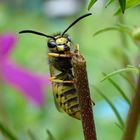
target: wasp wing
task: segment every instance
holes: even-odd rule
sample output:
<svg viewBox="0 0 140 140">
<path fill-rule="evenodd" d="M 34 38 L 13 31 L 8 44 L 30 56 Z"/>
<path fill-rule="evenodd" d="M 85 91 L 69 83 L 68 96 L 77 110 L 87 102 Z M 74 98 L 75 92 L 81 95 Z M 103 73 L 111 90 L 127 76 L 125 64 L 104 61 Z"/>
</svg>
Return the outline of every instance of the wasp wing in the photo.
<svg viewBox="0 0 140 140">
<path fill-rule="evenodd" d="M 59 102 L 57 100 L 58 96 L 57 98 L 58 93 L 57 95 L 58 91 L 59 93 L 58 89 L 58 85 L 54 83 L 52 83 L 52 87 L 54 99 L 55 105 L 57 109 L 59 112 L 63 112 L 63 110 L 59 104 Z M 59 99 L 58 98 L 58 100 L 59 100 Z"/>
<path fill-rule="evenodd" d="M 52 82 L 52 88 L 54 99 L 55 105 L 57 109 L 59 112 L 63 112 L 62 108 L 61 108 L 56 99 L 56 91 L 57 93 L 56 89 L 57 91 L 57 87 L 54 82 L 53 84 Z M 50 74 L 51 78 L 52 78 L 56 76 L 55 71 L 55 69 L 51 63 L 49 63 Z"/>
</svg>

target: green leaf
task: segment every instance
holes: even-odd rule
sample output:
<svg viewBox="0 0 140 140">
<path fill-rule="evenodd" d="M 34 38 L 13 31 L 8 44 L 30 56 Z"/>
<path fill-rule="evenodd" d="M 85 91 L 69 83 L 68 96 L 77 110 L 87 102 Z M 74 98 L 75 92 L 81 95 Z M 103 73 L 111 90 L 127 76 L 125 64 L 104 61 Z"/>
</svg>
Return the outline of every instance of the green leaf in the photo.
<svg viewBox="0 0 140 140">
<path fill-rule="evenodd" d="M 90 10 L 93 5 L 94 5 L 97 0 L 91 0 L 88 6 L 88 10 Z"/>
<path fill-rule="evenodd" d="M 28 134 L 29 134 L 31 140 L 37 140 L 37 139 L 34 133 L 30 130 L 28 130 Z"/>
<path fill-rule="evenodd" d="M 121 8 L 118 8 L 113 15 L 116 16 L 120 14 L 121 12 Z"/>
<path fill-rule="evenodd" d="M 126 5 L 125 9 L 127 9 L 135 6 L 139 4 L 140 4 L 140 0 L 126 0 Z M 121 8 L 118 8 L 116 12 L 115 11 L 114 15 L 118 15 L 121 11 Z"/>
<path fill-rule="evenodd" d="M 117 24 L 117 25 L 110 27 L 104 28 L 99 30 L 93 34 L 93 37 L 101 33 L 102 33 L 113 30 L 123 32 L 127 34 L 132 38 L 132 29 L 129 27 L 125 25 L 121 24 Z"/>
<path fill-rule="evenodd" d="M 94 86 L 94 88 L 98 93 L 99 94 L 103 97 L 110 106 L 112 109 L 117 118 L 119 123 L 120 123 L 121 128 L 124 128 L 124 123 L 118 111 L 115 106 L 105 95 L 105 94 L 102 93 L 98 88 Z"/>
<path fill-rule="evenodd" d="M 126 0 L 126 8 L 129 8 L 137 5 L 140 4 L 140 0 Z"/>
<path fill-rule="evenodd" d="M 119 0 L 120 5 L 122 12 L 123 13 L 124 13 L 126 6 L 126 0 Z"/>
<path fill-rule="evenodd" d="M 113 1 L 114 3 L 114 0 L 111 0 L 107 1 L 107 2 L 105 6 L 107 8 Z"/>
<path fill-rule="evenodd" d="M 133 91 L 135 91 L 136 87 L 133 81 L 129 81 L 131 80 L 125 75 L 121 73 L 120 72 L 120 76 L 129 83 L 129 84 Z"/>
<path fill-rule="evenodd" d="M 54 136 L 52 134 L 49 130 L 47 130 L 48 138 L 47 140 L 55 140 Z"/>
<path fill-rule="evenodd" d="M 102 82 L 107 79 L 117 74 L 119 74 L 123 72 L 129 72 L 136 71 L 134 72 L 139 73 L 139 69 L 135 67 L 129 66 L 129 65 L 125 68 L 114 71 L 111 73 L 105 75 L 101 81 Z"/>
<path fill-rule="evenodd" d="M 11 140 L 19 140 L 5 127 L 0 121 L 0 130 L 5 136 Z"/>
<path fill-rule="evenodd" d="M 99 30 L 93 34 L 93 37 L 101 33 L 112 30 L 120 30 L 118 27 L 114 26 L 110 27 L 109 27 Z"/>
<path fill-rule="evenodd" d="M 118 128 L 121 128 L 119 129 L 123 131 L 123 128 L 120 124 L 116 123 L 115 123 Z"/>
<path fill-rule="evenodd" d="M 109 82 L 115 87 L 125 100 L 130 106 L 131 103 L 129 99 L 126 95 L 122 88 L 118 85 L 119 84 L 115 82 L 115 81 L 108 77 Z M 105 75 L 107 74 L 103 73 L 104 76 L 107 76 Z"/>
</svg>

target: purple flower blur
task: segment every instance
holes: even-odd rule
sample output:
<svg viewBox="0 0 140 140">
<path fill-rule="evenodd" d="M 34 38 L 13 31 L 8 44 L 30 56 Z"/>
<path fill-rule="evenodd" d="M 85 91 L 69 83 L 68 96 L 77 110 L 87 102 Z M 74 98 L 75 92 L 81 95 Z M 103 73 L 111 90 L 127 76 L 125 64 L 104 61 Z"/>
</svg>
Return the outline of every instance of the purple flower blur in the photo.
<svg viewBox="0 0 140 140">
<path fill-rule="evenodd" d="M 16 39 L 15 35 L 11 34 L 12 33 L 8 33 L 6 34 L 0 35 L 0 80 L 5 82 L 6 83 L 11 85 L 22 92 L 25 97 L 30 101 L 32 101 L 36 104 L 38 105 L 42 105 L 44 100 L 43 86 L 44 88 L 50 84 L 48 76 L 41 76 L 34 74 L 31 72 L 14 63 L 9 57 L 10 54 L 12 49 L 14 48 L 16 43 Z M 1 85 L 1 81 L 0 83 Z"/>
</svg>

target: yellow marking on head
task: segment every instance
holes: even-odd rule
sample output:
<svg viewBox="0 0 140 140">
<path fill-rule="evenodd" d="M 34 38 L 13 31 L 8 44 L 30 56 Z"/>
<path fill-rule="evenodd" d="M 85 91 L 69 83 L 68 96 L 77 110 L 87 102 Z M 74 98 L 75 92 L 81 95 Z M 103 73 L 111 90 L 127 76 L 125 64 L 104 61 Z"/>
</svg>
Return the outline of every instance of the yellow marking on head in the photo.
<svg viewBox="0 0 140 140">
<path fill-rule="evenodd" d="M 56 43 L 59 44 L 63 44 L 67 43 L 67 39 L 63 37 L 56 39 Z"/>
<path fill-rule="evenodd" d="M 64 46 L 62 45 L 58 45 L 57 48 L 59 51 L 64 51 Z"/>
</svg>

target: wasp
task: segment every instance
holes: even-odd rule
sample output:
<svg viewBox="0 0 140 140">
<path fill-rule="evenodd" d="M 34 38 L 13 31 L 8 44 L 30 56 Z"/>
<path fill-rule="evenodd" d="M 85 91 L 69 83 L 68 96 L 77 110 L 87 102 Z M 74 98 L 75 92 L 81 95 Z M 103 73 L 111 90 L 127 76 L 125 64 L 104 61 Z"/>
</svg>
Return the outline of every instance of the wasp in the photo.
<svg viewBox="0 0 140 140">
<path fill-rule="evenodd" d="M 89 13 L 84 15 L 83 15 L 75 20 L 61 33 L 57 34 L 53 36 L 47 35 L 43 33 L 38 32 L 31 30 L 23 30 L 19 32 L 20 34 L 23 33 L 31 33 L 46 37 L 48 38 L 48 57 L 50 72 L 50 81 L 52 82 L 52 86 L 55 103 L 58 110 L 62 109 L 64 111 L 69 115 L 75 118 L 80 120 L 81 118 L 79 102 L 78 94 L 75 87 L 74 82 L 74 77 L 73 73 L 71 60 L 72 58 L 72 54 L 74 51 L 78 53 L 79 53 L 79 45 L 76 45 L 74 46 L 69 35 L 65 33 L 79 21 L 84 18 L 91 15 L 91 13 Z"/>
</svg>

